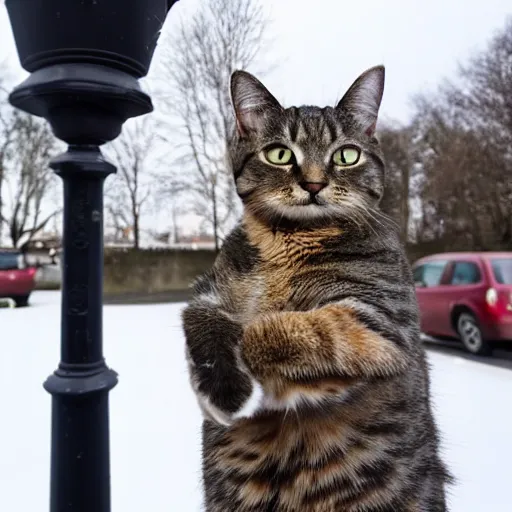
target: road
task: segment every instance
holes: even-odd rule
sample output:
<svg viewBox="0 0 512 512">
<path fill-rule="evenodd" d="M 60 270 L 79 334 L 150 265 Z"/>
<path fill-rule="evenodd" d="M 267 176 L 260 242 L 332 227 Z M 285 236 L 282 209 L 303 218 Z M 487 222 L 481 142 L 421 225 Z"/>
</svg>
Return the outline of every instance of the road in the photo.
<svg viewBox="0 0 512 512">
<path fill-rule="evenodd" d="M 489 365 L 501 368 L 512 370 L 512 342 L 510 347 L 503 347 L 505 346 L 496 347 L 491 356 L 487 357 L 472 355 L 464 349 L 461 343 L 454 341 L 437 340 L 437 339 L 425 336 L 423 341 L 427 350 L 433 352 L 455 356 L 467 360 L 479 363 L 485 365 Z"/>
</svg>

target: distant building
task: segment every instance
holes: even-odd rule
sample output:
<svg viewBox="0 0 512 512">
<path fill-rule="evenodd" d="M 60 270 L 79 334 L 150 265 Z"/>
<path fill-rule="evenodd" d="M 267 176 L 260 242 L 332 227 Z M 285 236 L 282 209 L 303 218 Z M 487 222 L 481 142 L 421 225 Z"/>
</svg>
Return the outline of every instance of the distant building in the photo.
<svg viewBox="0 0 512 512">
<path fill-rule="evenodd" d="M 139 243 L 140 249 L 178 249 L 199 250 L 197 249 L 211 250 L 215 250 L 215 244 L 213 236 L 206 234 L 200 234 L 180 235 L 175 242 L 171 242 L 171 232 L 155 232 L 148 230 L 141 230 L 139 237 Z M 123 230 L 123 232 L 113 233 L 106 234 L 104 239 L 106 248 L 132 248 L 134 243 L 132 230 Z"/>
<path fill-rule="evenodd" d="M 52 265 L 58 264 L 62 248 L 62 238 L 60 234 L 51 232 L 47 233 L 44 232 L 37 235 L 31 240 L 22 245 L 20 249 L 25 255 L 25 258 L 28 264 L 37 266 Z"/>
<path fill-rule="evenodd" d="M 171 242 L 171 232 L 155 232 L 148 230 L 141 230 L 139 238 L 140 249 L 163 249 L 214 250 L 215 244 L 213 236 L 207 233 L 180 235 L 177 242 Z M 60 258 L 62 247 L 62 238 L 60 234 L 53 232 L 42 232 L 21 247 L 21 251 L 26 254 L 27 263 L 39 266 L 56 264 Z M 121 249 L 132 248 L 134 244 L 132 230 L 128 229 L 116 232 L 112 231 L 104 233 L 104 248 L 117 248 Z"/>
</svg>

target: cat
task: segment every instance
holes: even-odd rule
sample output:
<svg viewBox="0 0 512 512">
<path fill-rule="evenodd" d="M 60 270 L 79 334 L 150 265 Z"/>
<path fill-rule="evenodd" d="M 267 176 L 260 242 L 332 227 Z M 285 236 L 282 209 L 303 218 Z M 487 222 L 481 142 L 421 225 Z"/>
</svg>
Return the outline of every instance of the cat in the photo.
<svg viewBox="0 0 512 512">
<path fill-rule="evenodd" d="M 206 512 L 446 512 L 445 486 L 452 480 L 439 454 L 439 436 L 430 405 L 428 365 L 419 338 L 418 312 L 411 272 L 395 226 L 377 209 L 384 190 L 384 162 L 375 131 L 384 88 L 384 66 L 369 69 L 356 80 L 335 108 L 306 106 L 285 109 L 255 76 L 238 70 L 231 77 L 231 96 L 236 122 L 236 135 L 229 149 L 229 160 L 244 211 L 241 221 L 225 241 L 212 269 L 194 283 L 194 295 L 182 314 L 190 379 L 203 415 L 203 474 Z"/>
</svg>

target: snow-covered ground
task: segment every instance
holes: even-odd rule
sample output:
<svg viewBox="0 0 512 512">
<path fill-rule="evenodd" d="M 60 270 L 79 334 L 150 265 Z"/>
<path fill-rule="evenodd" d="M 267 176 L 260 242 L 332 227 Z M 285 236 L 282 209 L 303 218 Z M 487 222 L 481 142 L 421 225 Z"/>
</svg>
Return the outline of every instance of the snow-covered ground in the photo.
<svg viewBox="0 0 512 512">
<path fill-rule="evenodd" d="M 137 306 L 106 306 L 104 335 L 107 363 L 120 373 L 120 383 L 111 393 L 111 443 L 113 511 L 196 512 L 201 508 L 200 472 L 200 415 L 188 385 L 185 368 L 179 314 L 183 304 L 164 304 Z M 0 392 L 2 407 L 0 419 L 0 511 L 21 512 L 45 510 L 49 495 L 50 397 L 40 385 L 56 367 L 59 354 L 59 294 L 55 292 L 34 293 L 31 308 L 0 310 Z M 510 512 L 512 505 L 510 490 L 512 478 L 512 406 L 512 372 L 438 353 L 430 353 L 433 389 L 437 416 L 444 436 L 444 453 L 459 483 L 451 490 L 451 512 Z"/>
</svg>

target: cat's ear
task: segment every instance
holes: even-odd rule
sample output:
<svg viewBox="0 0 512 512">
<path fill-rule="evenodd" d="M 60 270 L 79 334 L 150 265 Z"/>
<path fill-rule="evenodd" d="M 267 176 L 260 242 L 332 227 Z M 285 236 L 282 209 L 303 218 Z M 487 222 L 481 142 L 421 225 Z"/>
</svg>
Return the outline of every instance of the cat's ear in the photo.
<svg viewBox="0 0 512 512">
<path fill-rule="evenodd" d="M 385 74 L 385 70 L 384 66 L 377 66 L 369 69 L 359 76 L 340 101 L 336 108 L 350 113 L 366 135 L 372 137 L 375 133 L 378 114 L 384 91 Z"/>
<path fill-rule="evenodd" d="M 257 78 L 247 72 L 238 70 L 233 73 L 231 77 L 231 98 L 235 114 L 238 133 L 242 137 L 246 137 L 252 132 L 258 132 L 262 127 L 265 122 L 265 117 L 269 114 L 279 112 L 284 109 L 275 98 Z"/>
</svg>

